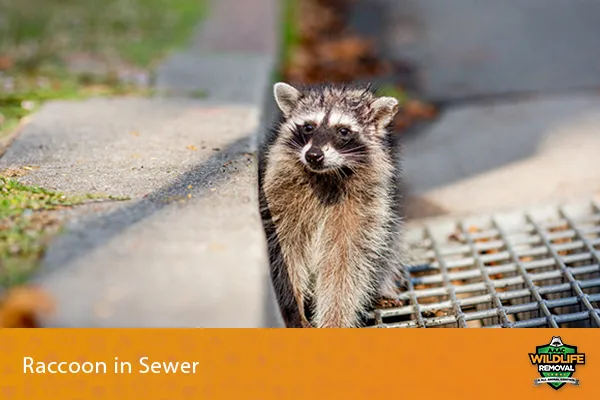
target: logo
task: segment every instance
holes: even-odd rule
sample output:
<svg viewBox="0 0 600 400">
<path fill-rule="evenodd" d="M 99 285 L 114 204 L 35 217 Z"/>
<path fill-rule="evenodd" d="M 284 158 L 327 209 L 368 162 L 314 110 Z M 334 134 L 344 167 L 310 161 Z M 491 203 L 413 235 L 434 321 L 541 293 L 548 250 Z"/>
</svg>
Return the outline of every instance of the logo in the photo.
<svg viewBox="0 0 600 400">
<path fill-rule="evenodd" d="M 534 379 L 534 385 L 538 385 L 546 383 L 555 390 L 562 388 L 567 383 L 579 386 L 579 380 L 572 377 L 576 370 L 576 365 L 585 365 L 585 353 L 578 353 L 576 346 L 567 345 L 562 342 L 561 337 L 554 336 L 548 345 L 536 346 L 536 353 L 529 353 L 529 357 L 532 364 L 537 366 L 539 372 L 542 378 Z"/>
</svg>

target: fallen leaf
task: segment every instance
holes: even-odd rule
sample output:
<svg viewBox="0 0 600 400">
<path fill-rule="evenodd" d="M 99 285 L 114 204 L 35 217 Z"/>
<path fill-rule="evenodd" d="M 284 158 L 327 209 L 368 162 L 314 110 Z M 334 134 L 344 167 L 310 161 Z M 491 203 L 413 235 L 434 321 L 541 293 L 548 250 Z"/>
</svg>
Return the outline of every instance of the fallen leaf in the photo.
<svg viewBox="0 0 600 400">
<path fill-rule="evenodd" d="M 41 327 L 38 320 L 41 315 L 49 315 L 55 311 L 55 305 L 50 296 L 39 288 L 30 286 L 24 286 L 11 289 L 4 295 L 4 297 L 0 303 L 0 327 L 5 328 L 34 328 Z"/>
<path fill-rule="evenodd" d="M 383 57 L 371 39 L 352 33 L 346 23 L 350 18 L 352 0 L 298 0 L 293 20 L 296 27 L 295 38 L 283 68 L 284 79 L 293 84 L 316 84 L 326 82 L 342 84 L 364 80 L 373 80 L 380 77 L 394 76 L 400 79 L 414 75 L 414 69 L 408 62 L 392 61 Z M 438 111 L 430 105 L 416 101 L 411 103 L 399 113 L 395 126 L 396 131 L 405 131 L 417 122 L 434 118 Z"/>
<path fill-rule="evenodd" d="M 24 168 L 18 169 L 20 168 L 10 168 L 0 171 L 0 174 L 5 177 L 10 178 L 14 178 L 21 177 L 27 174 L 28 173 Z"/>
<path fill-rule="evenodd" d="M 130 134 L 135 137 L 139 137 L 140 135 L 140 134 L 137 130 L 134 130 L 130 131 Z"/>
<path fill-rule="evenodd" d="M 198 149 L 195 145 L 191 145 L 191 144 L 186 147 L 186 148 L 193 151 L 197 151 Z"/>
<path fill-rule="evenodd" d="M 434 107 L 428 104 L 415 100 L 409 100 L 405 106 L 405 113 L 410 116 L 414 118 L 421 119 L 433 119 L 436 115 L 436 111 Z"/>
<path fill-rule="evenodd" d="M 382 298 L 378 300 L 377 307 L 381 309 L 392 308 L 402 307 L 404 304 L 402 301 L 397 299 Z"/>
<path fill-rule="evenodd" d="M 14 60 L 12 57 L 6 56 L 0 56 L 0 70 L 7 70 L 11 69 L 14 65 Z"/>
</svg>

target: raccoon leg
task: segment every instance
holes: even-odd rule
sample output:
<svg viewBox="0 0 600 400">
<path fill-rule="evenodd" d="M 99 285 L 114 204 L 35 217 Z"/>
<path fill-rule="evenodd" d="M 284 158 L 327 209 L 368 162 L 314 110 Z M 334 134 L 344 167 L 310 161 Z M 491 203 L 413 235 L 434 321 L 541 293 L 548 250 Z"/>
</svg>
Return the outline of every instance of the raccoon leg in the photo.
<svg viewBox="0 0 600 400">
<path fill-rule="evenodd" d="M 280 307 L 283 319 L 287 328 L 310 328 L 312 327 L 305 316 L 305 311 L 303 302 L 301 294 L 294 293 L 294 296 L 289 296 L 285 300 L 281 301 L 281 305 Z"/>
<path fill-rule="evenodd" d="M 373 288 L 369 273 L 352 266 L 341 263 L 329 263 L 319 273 L 315 282 L 314 299 L 314 314 L 313 323 L 316 328 L 351 328 L 360 326 L 372 296 Z"/>
<path fill-rule="evenodd" d="M 287 270 L 289 278 L 289 282 L 291 287 L 291 293 L 295 302 L 294 306 L 297 311 L 299 320 L 299 327 L 297 323 L 294 327 L 308 328 L 312 327 L 306 317 L 305 306 L 305 298 L 304 294 L 305 286 L 304 282 L 306 281 L 302 274 L 304 270 L 302 265 L 293 264 L 288 266 Z"/>
<path fill-rule="evenodd" d="M 378 296 L 375 300 L 374 308 L 385 308 L 400 307 L 405 304 L 400 300 L 398 300 L 398 291 L 399 289 L 395 279 L 390 279 L 382 285 L 379 291 Z"/>
<path fill-rule="evenodd" d="M 273 289 L 275 293 L 277 302 L 286 328 L 293 328 L 302 326 L 301 316 L 293 293 L 293 289 L 285 267 L 281 262 L 273 262 L 271 265 L 271 280 Z"/>
<path fill-rule="evenodd" d="M 298 306 L 301 322 L 301 327 L 304 328 L 312 328 L 311 324 L 310 323 L 306 317 L 305 307 L 304 296 L 301 290 L 295 290 L 295 295 L 296 303 Z"/>
<path fill-rule="evenodd" d="M 399 291 L 407 286 L 407 282 L 403 272 L 403 267 L 400 265 L 394 265 L 389 272 L 385 273 L 381 284 L 379 290 L 379 294 L 382 298 L 393 299 L 397 297 Z"/>
<path fill-rule="evenodd" d="M 388 263 L 388 269 L 382 273 L 381 285 L 379 287 L 378 296 L 375 300 L 374 308 L 385 308 L 400 307 L 404 305 L 402 301 L 398 299 L 399 292 L 408 287 L 407 282 L 404 272 L 404 267 L 400 261 Z M 387 259 L 394 260 L 394 255 L 392 255 Z"/>
<path fill-rule="evenodd" d="M 281 314 L 285 324 L 286 328 L 299 328 L 306 327 L 307 324 L 304 312 L 304 306 L 302 302 L 298 302 L 302 293 L 300 289 L 298 273 L 294 274 L 294 268 L 288 268 L 278 243 L 272 240 L 272 235 L 269 242 L 270 272 L 272 285 Z"/>
</svg>

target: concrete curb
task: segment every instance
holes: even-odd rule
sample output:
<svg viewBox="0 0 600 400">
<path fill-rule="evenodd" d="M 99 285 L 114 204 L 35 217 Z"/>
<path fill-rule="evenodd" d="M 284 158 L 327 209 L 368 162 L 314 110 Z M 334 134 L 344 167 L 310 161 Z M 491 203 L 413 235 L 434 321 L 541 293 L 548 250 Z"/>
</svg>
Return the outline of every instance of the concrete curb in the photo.
<svg viewBox="0 0 600 400">
<path fill-rule="evenodd" d="M 156 83 L 159 95 L 168 94 L 167 98 L 147 99 L 95 99 L 85 102 L 50 102 L 40 110 L 0 161 L 0 168 L 32 163 L 43 167 L 21 179 L 26 182 L 65 192 L 111 191 L 131 195 L 132 201 L 109 205 L 104 209 L 73 210 L 74 217 L 67 219 L 66 231 L 49 245 L 39 273 L 33 280 L 49 292 L 58 302 L 58 314 L 45 322 L 45 326 L 76 327 L 282 327 L 282 321 L 271 289 L 265 240 L 258 212 L 256 165 L 251 153 L 255 151 L 257 140 L 271 122 L 271 76 L 277 64 L 279 5 L 276 0 L 213 0 L 212 11 L 189 48 L 171 57 L 158 69 Z M 193 99 L 190 93 L 204 91 L 208 99 Z M 193 152 L 185 147 L 193 142 L 198 146 Z M 132 158 L 134 153 L 143 153 L 143 158 Z"/>
<path fill-rule="evenodd" d="M 250 151 L 255 151 L 263 132 L 270 127 L 276 106 L 272 97 L 271 78 L 279 66 L 280 33 L 279 35 L 280 5 L 277 0 L 246 0 L 243 5 L 245 12 L 241 12 L 239 0 L 213 0 L 210 20 L 204 21 L 191 49 L 173 56 L 158 70 L 156 88 L 158 93 L 183 94 L 192 92 L 203 92 L 213 101 L 247 105 L 257 108 L 258 128 L 250 137 L 248 143 Z M 262 290 L 266 290 L 263 327 L 284 327 L 271 286 L 269 274 Z M 262 227 L 254 224 L 254 229 L 259 230 L 258 235 L 263 236 Z M 268 270 L 268 263 L 256 268 Z M 255 207 L 255 202 L 250 202 L 247 207 Z M 266 241 L 262 241 L 263 248 L 266 253 Z M 256 183 L 256 171 L 253 171 L 253 179 Z M 257 210 L 248 210 L 252 213 Z"/>
</svg>

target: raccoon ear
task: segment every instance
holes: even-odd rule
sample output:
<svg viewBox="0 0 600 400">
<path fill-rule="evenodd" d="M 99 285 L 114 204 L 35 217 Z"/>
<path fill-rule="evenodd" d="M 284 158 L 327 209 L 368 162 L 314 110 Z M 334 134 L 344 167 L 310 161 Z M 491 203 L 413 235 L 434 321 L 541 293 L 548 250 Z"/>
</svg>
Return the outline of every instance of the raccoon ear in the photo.
<svg viewBox="0 0 600 400">
<path fill-rule="evenodd" d="M 274 84 L 274 96 L 277 104 L 280 109 L 286 116 L 290 114 L 297 102 L 300 97 L 301 93 L 296 89 L 290 85 L 282 82 Z"/>
<path fill-rule="evenodd" d="M 397 113 L 399 109 L 399 104 L 398 100 L 392 97 L 379 97 L 371 104 L 373 120 L 380 128 L 384 128 L 388 126 L 393 120 Z"/>
</svg>

